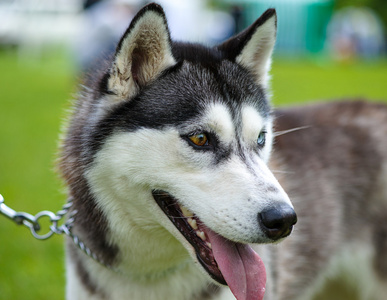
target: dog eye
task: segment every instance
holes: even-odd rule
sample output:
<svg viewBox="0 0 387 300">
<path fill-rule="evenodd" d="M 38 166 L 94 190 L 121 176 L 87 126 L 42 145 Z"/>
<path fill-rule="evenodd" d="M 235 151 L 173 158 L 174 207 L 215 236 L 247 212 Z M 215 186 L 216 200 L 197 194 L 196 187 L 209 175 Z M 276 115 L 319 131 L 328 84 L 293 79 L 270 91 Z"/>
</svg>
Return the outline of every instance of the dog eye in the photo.
<svg viewBox="0 0 387 300">
<path fill-rule="evenodd" d="M 257 142 L 258 146 L 263 147 L 265 145 L 266 139 L 266 131 L 262 130 L 264 131 L 261 131 L 257 139 Z"/>
<path fill-rule="evenodd" d="M 206 134 L 204 133 L 197 133 L 199 134 L 195 134 L 188 136 L 189 140 L 195 145 L 200 147 L 207 146 L 209 145 L 208 138 Z"/>
</svg>

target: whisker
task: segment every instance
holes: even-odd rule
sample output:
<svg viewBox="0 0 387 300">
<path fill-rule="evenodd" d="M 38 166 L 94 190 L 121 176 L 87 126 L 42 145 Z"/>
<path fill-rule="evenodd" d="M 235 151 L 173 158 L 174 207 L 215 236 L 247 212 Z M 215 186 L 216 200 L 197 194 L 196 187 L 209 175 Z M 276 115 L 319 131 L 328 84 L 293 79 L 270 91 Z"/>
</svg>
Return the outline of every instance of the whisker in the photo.
<svg viewBox="0 0 387 300">
<path fill-rule="evenodd" d="M 306 129 L 312 127 L 310 126 L 301 126 L 303 127 L 298 127 L 286 130 L 274 132 L 274 137 L 280 136 L 285 134 L 289 133 L 303 129 Z"/>
</svg>

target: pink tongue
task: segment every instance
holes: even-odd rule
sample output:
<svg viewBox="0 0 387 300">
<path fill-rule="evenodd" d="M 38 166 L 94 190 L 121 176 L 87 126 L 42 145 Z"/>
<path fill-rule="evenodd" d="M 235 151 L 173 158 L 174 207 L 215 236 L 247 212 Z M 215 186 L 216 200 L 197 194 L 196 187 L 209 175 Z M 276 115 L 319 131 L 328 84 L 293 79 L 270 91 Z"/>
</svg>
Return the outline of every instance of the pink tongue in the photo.
<svg viewBox="0 0 387 300">
<path fill-rule="evenodd" d="M 229 287 L 237 300 L 262 300 L 265 292 L 266 278 L 266 274 L 265 267 L 262 260 L 259 256 L 250 246 L 243 244 L 235 243 L 224 238 L 207 228 L 206 231 L 211 243 L 214 257 L 223 276 Z"/>
</svg>

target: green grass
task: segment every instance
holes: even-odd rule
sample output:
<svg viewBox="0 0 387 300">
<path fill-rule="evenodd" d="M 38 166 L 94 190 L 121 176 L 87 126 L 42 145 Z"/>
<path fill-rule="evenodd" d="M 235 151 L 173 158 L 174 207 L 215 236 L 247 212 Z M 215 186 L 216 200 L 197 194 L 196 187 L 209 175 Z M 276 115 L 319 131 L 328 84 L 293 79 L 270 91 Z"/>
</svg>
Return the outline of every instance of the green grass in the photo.
<svg viewBox="0 0 387 300">
<path fill-rule="evenodd" d="M 35 214 L 41 210 L 57 211 L 65 201 L 63 187 L 54 171 L 54 163 L 61 123 L 75 88 L 75 77 L 69 64 L 63 57 L 51 57 L 32 62 L 18 59 L 15 54 L 0 52 L 0 192 L 5 198 L 7 204 L 17 210 Z M 272 71 L 273 103 L 279 105 L 302 103 L 312 100 L 362 96 L 375 100 L 387 100 L 387 61 L 381 61 L 370 63 L 358 63 L 350 65 L 337 65 L 329 62 L 325 63 L 299 60 L 292 62 L 275 58 Z M 31 237 L 26 228 L 17 226 L 0 215 L 0 299 L 64 299 L 64 268 L 63 237 L 56 237 L 47 241 L 38 241 Z"/>
<path fill-rule="evenodd" d="M 359 97 L 377 101 L 382 101 L 387 100 L 387 60 L 380 60 L 368 62 L 359 62 L 355 63 L 339 64 L 328 61 L 313 61 L 309 60 L 305 61 L 299 60 L 292 61 L 279 59 L 275 59 L 272 68 L 272 78 L 273 102 L 275 106 L 283 105 L 296 104 L 319 100 L 330 100 Z"/>
<path fill-rule="evenodd" d="M 8 205 L 18 211 L 25 211 L 34 214 L 41 210 L 50 210 L 57 211 L 66 200 L 61 183 L 54 171 L 54 163 L 61 120 L 64 115 L 64 111 L 74 89 L 74 78 L 68 64 L 62 59 L 52 57 L 33 62 L 20 60 L 13 53 L 0 53 L 0 192 L 4 197 Z M 33 239 L 27 228 L 17 226 L 0 215 L 0 299 L 64 299 L 64 270 L 63 237 L 55 237 L 51 240 L 43 242 Z"/>
</svg>

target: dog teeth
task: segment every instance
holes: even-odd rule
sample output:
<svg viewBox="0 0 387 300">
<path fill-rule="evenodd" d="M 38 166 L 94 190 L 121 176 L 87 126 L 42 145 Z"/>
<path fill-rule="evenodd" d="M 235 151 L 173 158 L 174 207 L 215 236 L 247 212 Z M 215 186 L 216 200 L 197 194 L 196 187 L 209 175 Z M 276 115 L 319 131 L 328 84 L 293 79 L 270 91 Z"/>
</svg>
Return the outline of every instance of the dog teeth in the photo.
<svg viewBox="0 0 387 300">
<path fill-rule="evenodd" d="M 206 236 L 204 232 L 197 230 L 196 233 L 196 235 L 202 239 L 204 242 L 206 240 Z"/>
<path fill-rule="evenodd" d="M 181 205 L 179 205 L 181 211 L 183 215 L 183 216 L 187 218 L 187 221 L 190 226 L 190 227 L 194 229 L 197 236 L 203 241 L 205 241 L 208 248 L 212 249 L 212 246 L 210 242 L 206 241 L 207 240 L 206 236 L 204 232 L 200 230 L 198 230 L 198 226 L 197 222 L 195 218 L 193 218 L 194 215 L 195 214 L 185 207 Z"/>
<path fill-rule="evenodd" d="M 196 220 L 190 217 L 190 218 L 187 219 L 188 222 L 191 227 L 195 230 L 199 229 L 198 228 Z"/>
<path fill-rule="evenodd" d="M 194 214 L 189 210 L 185 207 L 181 205 L 178 206 L 180 207 L 182 214 L 186 217 L 192 217 Z"/>
</svg>

